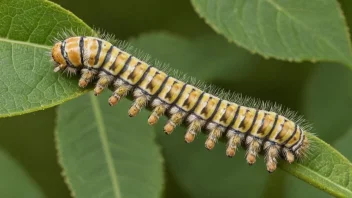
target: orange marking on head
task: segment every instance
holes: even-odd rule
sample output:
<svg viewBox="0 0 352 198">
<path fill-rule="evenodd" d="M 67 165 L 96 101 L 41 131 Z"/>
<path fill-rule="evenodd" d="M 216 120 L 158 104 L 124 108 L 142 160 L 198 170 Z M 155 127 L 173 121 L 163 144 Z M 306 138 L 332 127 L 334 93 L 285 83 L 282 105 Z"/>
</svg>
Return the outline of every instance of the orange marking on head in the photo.
<svg viewBox="0 0 352 198">
<path fill-rule="evenodd" d="M 59 43 L 56 43 L 52 49 L 52 57 L 55 62 L 60 65 L 61 65 L 61 69 L 62 68 L 66 66 L 66 62 L 63 56 L 62 57 L 61 48 L 62 43 L 61 42 L 57 42 Z"/>
</svg>

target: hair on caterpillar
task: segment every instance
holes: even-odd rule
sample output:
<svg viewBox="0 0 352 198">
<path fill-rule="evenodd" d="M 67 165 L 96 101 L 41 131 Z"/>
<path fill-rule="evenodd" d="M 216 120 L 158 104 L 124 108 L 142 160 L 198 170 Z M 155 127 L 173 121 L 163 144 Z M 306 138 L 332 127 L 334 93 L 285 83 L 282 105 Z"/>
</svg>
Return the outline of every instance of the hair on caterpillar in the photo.
<svg viewBox="0 0 352 198">
<path fill-rule="evenodd" d="M 116 39 L 115 35 L 108 33 L 101 29 L 94 28 L 93 32 L 89 30 L 78 28 L 72 28 L 68 29 L 65 29 L 59 32 L 53 41 L 53 43 L 64 40 L 69 37 L 78 36 L 90 36 L 97 37 L 101 39 L 106 40 L 127 53 L 132 54 L 136 57 L 150 65 L 154 66 L 162 71 L 175 78 L 179 80 L 192 85 L 202 90 L 220 98 L 245 106 L 258 109 L 275 112 L 282 115 L 295 122 L 302 128 L 302 130 L 311 132 L 312 128 L 313 130 L 311 123 L 307 122 L 302 115 L 298 115 L 298 113 L 282 105 L 275 102 L 268 101 L 264 101 L 260 99 L 247 96 L 243 96 L 241 93 L 237 93 L 233 91 L 220 88 L 212 84 L 204 82 L 186 74 L 186 73 L 170 67 L 170 65 L 157 59 L 155 59 L 149 54 L 140 49 L 136 48 L 126 41 L 122 40 Z M 72 71 L 67 73 L 73 73 Z"/>
<path fill-rule="evenodd" d="M 205 146 L 210 150 L 214 147 L 219 138 L 226 132 L 229 140 L 226 153 L 229 157 L 233 156 L 241 142 L 245 144 L 247 162 L 252 165 L 255 161 L 259 152 L 264 151 L 268 171 L 272 173 L 276 168 L 278 154 L 282 154 L 285 159 L 290 162 L 296 158 L 301 159 L 309 153 L 310 143 L 304 133 L 311 128 L 304 119 L 295 112 L 276 103 L 265 101 L 220 88 L 212 84 L 203 82 L 182 72 L 172 68 L 167 64 L 153 58 L 142 50 L 135 48 L 126 41 L 118 40 L 112 35 L 98 30 L 93 32 L 69 29 L 64 31 L 55 38 L 63 43 L 56 43 L 56 56 L 62 54 L 60 65 L 55 68 L 68 66 L 64 71 L 73 74 L 76 70 L 70 67 L 71 62 L 79 59 L 72 59 L 66 54 L 72 51 L 63 48 L 68 42 L 76 47 L 76 57 L 81 57 L 81 61 L 75 65 L 82 73 L 79 84 L 83 88 L 97 76 L 98 80 L 94 91 L 97 96 L 109 83 L 114 85 L 113 95 L 109 99 L 109 104 L 113 106 L 131 91 L 134 102 L 128 113 L 131 117 L 135 116 L 140 110 L 148 105 L 154 108 L 152 114 L 147 121 L 154 125 L 160 116 L 164 114 L 167 108 L 167 116 L 170 118 L 164 128 L 165 133 L 171 134 L 176 126 L 183 123 L 189 125 L 184 140 L 188 143 L 193 141 L 196 135 L 203 129 L 209 132 Z M 81 50 L 85 42 L 90 42 L 89 46 L 94 45 L 97 52 Z M 88 51 L 92 54 L 92 64 L 80 64 L 83 58 L 86 63 L 88 55 Z M 103 46 L 105 51 L 101 54 Z M 132 81 L 136 76 L 138 80 Z M 115 67 L 120 69 L 115 71 Z M 151 89 L 156 91 L 151 93 Z M 65 63 L 62 57 L 66 59 Z"/>
<path fill-rule="evenodd" d="M 220 88 L 212 84 L 204 82 L 186 74 L 186 73 L 170 67 L 170 65 L 157 59 L 155 59 L 149 54 L 140 49 L 136 48 L 126 41 L 122 40 L 116 39 L 115 35 L 106 32 L 101 29 L 96 29 L 95 27 L 93 31 L 79 28 L 75 29 L 71 28 L 69 29 L 65 29 L 59 33 L 57 35 L 53 41 L 53 43 L 64 40 L 69 37 L 78 36 L 90 36 L 97 37 L 101 39 L 106 40 L 127 53 L 132 54 L 136 57 L 145 62 L 157 68 L 171 76 L 179 80 L 189 84 L 193 85 L 198 88 L 213 95 L 226 100 L 237 103 L 241 105 L 249 107 L 263 110 L 276 112 L 297 123 L 302 129 L 302 130 L 311 132 L 312 128 L 313 130 L 311 123 L 307 122 L 302 115 L 298 115 L 298 113 L 282 105 L 275 102 L 267 101 L 263 101 L 260 99 L 247 96 L 243 96 L 241 93 L 237 93 L 233 91 Z M 68 73 L 73 73 L 72 71 L 68 71 Z"/>
</svg>

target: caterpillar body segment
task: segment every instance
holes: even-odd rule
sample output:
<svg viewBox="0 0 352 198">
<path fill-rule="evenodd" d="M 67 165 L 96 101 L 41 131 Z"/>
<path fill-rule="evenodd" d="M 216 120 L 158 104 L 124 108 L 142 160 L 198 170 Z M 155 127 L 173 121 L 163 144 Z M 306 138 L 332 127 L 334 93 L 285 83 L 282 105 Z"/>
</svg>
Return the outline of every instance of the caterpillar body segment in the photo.
<svg viewBox="0 0 352 198">
<path fill-rule="evenodd" d="M 258 155 L 262 151 L 265 155 L 265 160 L 268 172 L 273 172 L 277 166 L 278 158 L 281 157 L 290 163 L 304 154 L 308 148 L 309 143 L 304 131 L 299 125 L 289 119 L 272 111 L 247 107 L 221 98 L 197 87 L 177 79 L 156 68 L 113 45 L 107 41 L 94 37 L 77 36 L 68 38 L 55 44 L 52 50 L 52 58 L 56 64 L 54 71 L 67 71 L 71 73 L 82 73 L 78 85 L 83 88 L 97 78 L 94 94 L 98 95 L 107 87 L 113 87 L 113 93 L 108 101 L 111 106 L 116 105 L 121 98 L 129 94 L 133 94 L 134 102 L 128 113 L 131 117 L 136 116 L 141 109 L 147 106 L 153 109 L 148 121 L 150 125 L 155 124 L 161 115 L 167 115 L 169 119 L 164 128 L 165 133 L 171 134 L 177 125 L 184 123 L 189 126 L 185 135 L 185 140 L 188 144 L 193 141 L 198 133 L 202 130 L 208 131 L 208 137 L 204 145 L 209 150 L 213 149 L 220 137 L 226 136 L 228 140 L 227 144 L 226 155 L 230 157 L 234 156 L 239 146 L 243 145 L 247 150 L 246 159 L 249 164 L 254 164 Z"/>
</svg>

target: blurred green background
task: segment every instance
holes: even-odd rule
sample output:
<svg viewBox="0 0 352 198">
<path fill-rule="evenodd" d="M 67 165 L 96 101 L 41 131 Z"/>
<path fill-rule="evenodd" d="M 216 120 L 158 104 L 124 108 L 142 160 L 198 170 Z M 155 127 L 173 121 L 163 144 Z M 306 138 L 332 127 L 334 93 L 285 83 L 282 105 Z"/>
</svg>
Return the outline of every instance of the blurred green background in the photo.
<svg viewBox="0 0 352 198">
<path fill-rule="evenodd" d="M 243 59 L 233 73 L 227 73 L 225 78 L 218 74 L 208 78 L 210 82 L 227 89 L 265 100 L 272 100 L 287 106 L 305 116 L 313 125 L 316 133 L 320 138 L 334 146 L 349 159 L 352 159 L 352 151 L 346 146 L 351 139 L 352 127 L 352 72 L 344 66 L 332 63 L 290 63 L 271 59 L 266 60 L 257 55 L 251 55 L 244 49 L 238 48 L 238 55 L 249 56 L 250 60 Z M 263 169 L 263 164 L 248 168 L 244 164 L 243 153 L 236 158 L 232 159 L 238 161 L 238 166 L 234 166 L 232 170 L 228 170 L 228 177 L 224 178 L 225 173 L 212 176 L 210 181 L 202 178 L 207 165 L 201 163 L 207 160 L 193 162 L 193 166 L 199 167 L 199 171 L 180 171 L 175 168 L 175 160 L 180 160 L 190 164 L 192 155 L 177 156 L 177 159 L 173 158 L 183 143 L 180 133 L 172 137 L 165 137 L 160 130 L 157 139 L 163 147 L 166 163 L 166 189 L 164 193 L 165 197 L 214 197 L 219 196 L 224 197 L 231 196 L 225 192 L 234 191 L 231 197 L 235 196 L 237 190 L 240 195 L 247 193 L 252 194 L 254 190 L 262 197 L 329 197 L 328 195 L 280 170 L 271 175 L 267 174 Z M 103 29 L 121 39 L 137 38 L 140 34 L 160 31 L 169 33 L 177 38 L 182 37 L 190 41 L 204 36 L 215 35 L 214 31 L 201 19 L 197 16 L 188 0 L 173 1 L 169 0 L 132 0 L 128 1 L 108 0 L 97 1 L 89 0 L 55 0 L 54 2 L 71 11 L 90 26 Z M 53 134 L 55 114 L 55 107 L 47 110 L 12 118 L 0 119 L 1 130 L 9 132 L 0 134 L 0 146 L 26 170 L 30 178 L 35 181 L 46 197 L 69 197 L 69 193 L 60 175 L 61 170 L 57 163 Z M 222 169 L 227 161 L 221 149 L 211 153 L 204 151 L 202 140 L 192 145 L 187 147 L 187 151 L 197 153 L 197 157 L 205 159 L 210 156 L 214 170 Z M 352 27 L 352 2 L 348 0 L 340 1 L 350 27 Z M 229 185 L 225 185 L 224 189 L 216 189 L 220 192 L 212 191 L 213 183 L 232 182 L 233 189 L 226 189 Z M 189 76 L 197 76 L 197 70 L 190 70 Z M 162 60 L 163 53 L 155 56 Z M 215 194 L 204 195 L 210 191 Z M 224 37 L 218 36 L 221 40 L 225 41 Z M 245 176 L 251 179 L 244 180 Z"/>
</svg>

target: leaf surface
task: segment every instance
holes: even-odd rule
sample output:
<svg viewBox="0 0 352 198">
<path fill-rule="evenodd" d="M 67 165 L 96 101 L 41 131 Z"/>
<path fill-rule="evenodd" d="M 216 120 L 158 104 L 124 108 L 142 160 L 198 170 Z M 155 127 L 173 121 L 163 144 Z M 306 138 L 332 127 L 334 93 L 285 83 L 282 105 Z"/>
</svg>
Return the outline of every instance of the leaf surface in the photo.
<svg viewBox="0 0 352 198">
<path fill-rule="evenodd" d="M 333 0 L 313 0 L 309 1 L 303 0 L 254 0 L 250 1 L 242 0 L 226 0 L 222 1 L 204 0 L 192 0 L 192 4 L 200 16 L 217 32 L 223 35 L 229 40 L 234 42 L 252 52 L 258 53 L 265 57 L 273 57 L 279 59 L 291 61 L 330 61 L 343 63 L 352 69 L 352 48 L 347 25 L 341 9 L 337 1 Z"/>
<path fill-rule="evenodd" d="M 53 65 L 50 61 L 50 51 L 53 39 L 62 31 L 70 28 L 90 31 L 91 29 L 71 13 L 48 1 L 38 0 L 1 0 L 0 5 L 0 71 L 0 117 L 5 117 L 27 113 L 48 108 L 83 94 L 83 90 L 78 89 L 76 81 L 69 80 L 64 76 L 52 73 Z"/>
<path fill-rule="evenodd" d="M 0 169 L 1 178 L 0 181 L 0 196 L 3 197 L 19 198 L 23 197 L 34 198 L 44 198 L 45 196 L 37 183 L 30 177 L 22 166 L 15 160 L 3 150 L 0 150 L 0 162 L 1 160 Z"/>
<path fill-rule="evenodd" d="M 9 153 L 35 182 L 40 188 L 45 196 L 45 197 L 56 198 L 63 198 L 70 197 L 70 193 L 60 174 L 62 169 L 57 162 L 57 157 L 54 142 L 54 129 L 56 113 L 55 108 L 51 108 L 44 111 L 40 111 L 19 116 L 4 118 L 0 119 L 0 142 L 1 148 Z"/>
<path fill-rule="evenodd" d="M 127 116 L 127 112 L 129 105 L 129 101 L 122 101 L 120 105 L 116 108 L 110 107 L 107 102 L 110 93 L 106 92 L 97 98 L 91 93 L 68 102 L 60 106 L 58 112 L 56 139 L 59 156 L 59 160 L 64 170 L 65 177 L 74 195 L 79 198 L 98 197 L 113 197 L 117 198 L 128 197 L 150 197 L 152 198 L 160 196 L 163 185 L 163 176 L 162 159 L 159 147 L 155 143 L 153 129 L 147 125 L 144 114 L 133 120 Z"/>
</svg>

